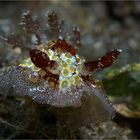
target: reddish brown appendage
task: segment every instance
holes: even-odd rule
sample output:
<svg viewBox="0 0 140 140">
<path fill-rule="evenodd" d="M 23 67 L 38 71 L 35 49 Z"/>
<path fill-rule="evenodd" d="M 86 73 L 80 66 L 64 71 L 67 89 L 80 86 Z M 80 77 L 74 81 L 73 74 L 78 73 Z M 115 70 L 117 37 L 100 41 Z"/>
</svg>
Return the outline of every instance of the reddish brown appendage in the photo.
<svg viewBox="0 0 140 140">
<path fill-rule="evenodd" d="M 88 81 L 92 81 L 91 80 L 90 78 L 92 78 L 88 75 L 84 76 L 85 75 L 81 75 L 81 79 L 82 78 L 84 82 Z"/>
<path fill-rule="evenodd" d="M 57 65 L 55 61 L 51 61 L 46 53 L 45 53 L 41 51 L 36 49 L 32 49 L 31 51 L 30 49 L 30 57 L 35 66 L 39 68 L 44 69 L 47 67 L 53 68 L 54 67 Z"/>
<path fill-rule="evenodd" d="M 80 32 L 80 28 L 78 27 L 74 27 L 73 30 L 73 34 L 74 38 L 73 36 L 74 45 L 75 44 L 79 46 L 80 44 L 80 39 L 81 37 Z"/>
<path fill-rule="evenodd" d="M 58 88 L 59 80 L 59 76 L 58 74 L 54 74 L 49 71 L 48 68 L 53 69 L 55 69 L 57 67 L 57 63 L 56 62 L 49 59 L 48 55 L 44 52 L 41 51 L 37 49 L 34 49 L 30 50 L 30 56 L 31 60 L 34 64 L 36 67 L 41 68 L 41 69 L 46 71 L 45 77 L 44 75 L 43 78 L 47 80 L 50 86 L 54 88 Z M 54 45 L 49 47 L 54 51 L 56 51 L 54 50 L 60 48 L 61 51 L 64 52 L 66 51 L 72 53 L 70 54 L 75 55 L 76 53 L 75 49 L 71 46 L 64 40 L 58 39 L 55 43 L 54 41 Z"/>
<path fill-rule="evenodd" d="M 101 86 L 101 82 L 99 80 L 95 79 L 90 75 L 85 75 L 87 76 L 81 75 L 82 80 L 87 83 L 88 82 L 93 84 L 91 85 L 95 85 L 97 89 L 98 88 L 99 88 L 103 87 Z"/>
<path fill-rule="evenodd" d="M 91 71 L 91 72 L 95 70 L 100 70 L 108 67 L 112 65 L 114 60 L 118 58 L 118 57 L 121 52 L 121 50 L 114 49 L 114 50 L 108 53 L 107 53 L 102 57 L 95 61 L 91 61 L 87 62 L 84 63 L 84 67 L 87 71 Z"/>
<path fill-rule="evenodd" d="M 52 30 L 58 33 L 59 31 L 59 25 L 57 13 L 53 11 L 54 12 L 50 12 L 47 17 L 47 20 L 49 25 L 51 29 Z"/>
<path fill-rule="evenodd" d="M 55 61 L 51 61 L 46 53 L 36 49 L 32 49 L 31 51 L 30 49 L 30 56 L 31 60 L 34 64 L 36 67 L 40 68 L 46 72 L 46 73 L 43 77 L 45 80 L 46 78 L 51 87 L 56 88 L 57 88 L 57 87 L 59 80 L 59 75 L 55 74 L 52 73 L 47 70 L 47 68 L 55 69 L 57 66 L 56 62 Z"/>
<path fill-rule="evenodd" d="M 56 89 L 58 88 L 59 80 L 59 75 L 57 74 L 53 74 L 50 72 L 46 70 L 46 74 L 43 78 L 47 80 L 50 86 Z"/>
<path fill-rule="evenodd" d="M 43 34 L 41 26 L 40 28 L 40 23 L 38 19 L 35 19 L 35 21 L 32 17 L 31 13 L 28 11 L 26 12 L 25 12 L 22 18 L 21 26 L 22 25 L 23 26 L 27 33 L 34 34 L 36 36 L 38 45 L 41 44 L 41 39 L 42 41 L 41 36 Z"/>
<path fill-rule="evenodd" d="M 55 43 L 51 48 L 53 50 L 60 48 L 62 52 L 66 52 L 65 51 L 69 52 L 73 55 L 77 54 L 76 53 L 76 50 L 64 40 L 58 39 Z"/>
<path fill-rule="evenodd" d="M 62 37 L 60 38 L 65 38 L 66 36 L 66 32 L 64 28 L 64 20 L 59 20 L 58 16 L 56 12 L 53 11 L 49 13 L 47 17 L 48 24 L 51 30 L 53 31 L 55 37 L 56 35 L 57 38 Z"/>
<path fill-rule="evenodd" d="M 9 44 L 11 44 L 13 48 L 19 47 L 20 48 L 24 48 L 23 45 L 23 41 L 17 36 L 13 34 L 12 34 L 8 36 L 3 40 L 5 41 Z"/>
<path fill-rule="evenodd" d="M 28 13 L 24 14 L 22 19 L 23 19 L 24 26 L 27 32 L 29 33 L 33 33 L 37 34 L 37 33 L 39 30 L 40 26 L 39 25 L 39 21 L 37 19 L 35 20 L 32 19 L 32 16 L 30 12 L 26 12 Z"/>
</svg>

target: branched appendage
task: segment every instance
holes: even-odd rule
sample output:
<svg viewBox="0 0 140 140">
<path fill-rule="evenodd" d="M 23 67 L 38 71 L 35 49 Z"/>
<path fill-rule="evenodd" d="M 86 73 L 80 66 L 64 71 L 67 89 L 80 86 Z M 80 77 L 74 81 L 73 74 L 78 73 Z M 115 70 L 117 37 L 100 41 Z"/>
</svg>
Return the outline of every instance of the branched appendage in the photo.
<svg viewBox="0 0 140 140">
<path fill-rule="evenodd" d="M 14 34 L 12 34 L 6 37 L 0 37 L 0 39 L 9 44 L 14 48 L 19 47 L 19 48 L 23 48 L 24 46 L 23 40 L 19 38 L 19 37 Z"/>
<path fill-rule="evenodd" d="M 22 24 L 24 25 L 24 29 L 29 33 L 37 34 L 37 33 L 40 28 L 39 22 L 38 19 L 34 20 L 33 20 L 30 12 L 28 11 L 24 13 L 22 19 Z"/>
<path fill-rule="evenodd" d="M 41 31 L 40 24 L 38 19 L 33 20 L 32 17 L 31 13 L 29 12 L 31 11 L 26 11 L 23 15 L 21 25 L 23 25 L 23 29 L 27 31 L 26 32 L 31 34 L 35 34 L 35 35 L 37 39 L 38 44 L 41 44 L 41 39 L 40 35 L 42 34 Z"/>
<path fill-rule="evenodd" d="M 73 28 L 73 39 L 74 45 L 79 46 L 80 46 L 80 38 L 81 40 L 80 28 L 76 26 L 76 27 Z"/>
<path fill-rule="evenodd" d="M 114 110 L 112 106 L 101 87 L 98 81 L 92 77 L 91 73 L 97 70 L 101 70 L 108 67 L 112 65 L 113 61 L 120 55 L 121 50 L 117 49 L 112 50 L 111 52 L 107 53 L 102 57 L 97 60 L 89 62 L 82 58 L 78 55 L 76 49 L 72 45 L 67 42 L 67 40 L 59 37 L 55 40 L 49 40 L 45 42 L 47 43 L 37 45 L 35 49 L 31 49 L 29 52 L 29 58 L 25 59 L 23 63 L 18 66 L 13 67 L 7 71 L 0 75 L 1 82 L 0 89 L 6 89 L 5 92 L 11 86 L 17 93 L 30 96 L 36 101 L 40 103 L 46 103 L 58 107 L 76 106 L 80 106 L 82 96 L 86 94 L 93 100 L 94 105 L 92 110 L 95 117 L 94 119 L 98 119 L 103 120 L 108 117 L 111 118 L 114 116 Z M 32 33 L 36 33 L 39 28 L 38 27 L 35 21 L 33 21 L 30 14 L 25 15 L 26 26 L 27 32 Z M 53 12 L 48 15 L 48 23 L 52 29 L 58 31 L 59 27 L 56 13 Z M 79 41 L 76 43 L 78 46 L 80 39 L 80 32 L 79 28 L 75 27 L 74 31 L 75 41 Z M 101 111 L 98 113 L 97 113 L 99 109 Z"/>
<path fill-rule="evenodd" d="M 49 26 L 51 30 L 57 33 L 59 32 L 59 27 L 60 29 L 59 25 L 60 26 L 58 21 L 58 17 L 56 12 L 53 11 L 49 13 L 47 17 L 47 21 Z"/>
<path fill-rule="evenodd" d="M 51 29 L 53 33 L 54 31 L 54 33 L 57 37 L 62 39 L 63 38 L 64 39 L 66 35 L 66 31 L 64 31 L 64 20 L 59 21 L 59 20 L 58 16 L 56 12 L 53 11 L 49 13 L 47 17 L 47 21 L 50 28 L 50 31 Z"/>
</svg>

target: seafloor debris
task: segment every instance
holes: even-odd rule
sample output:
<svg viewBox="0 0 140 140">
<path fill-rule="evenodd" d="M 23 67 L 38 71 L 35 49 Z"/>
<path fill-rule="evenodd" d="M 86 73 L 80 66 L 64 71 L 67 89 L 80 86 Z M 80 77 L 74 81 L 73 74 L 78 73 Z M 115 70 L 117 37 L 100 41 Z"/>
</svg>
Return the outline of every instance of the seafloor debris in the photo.
<svg viewBox="0 0 140 140">
<path fill-rule="evenodd" d="M 76 47 L 80 44 L 80 29 L 76 26 L 73 31 L 75 35 L 71 38 L 75 40 L 75 46 L 73 46 L 69 43 L 67 43 L 67 38 L 61 33 L 64 33 L 61 28 L 62 22 L 59 24 L 58 18 L 56 12 L 51 12 L 48 16 L 48 23 L 51 30 L 58 34 L 57 39 L 46 40 L 45 44 L 40 43 L 45 41 L 42 38 L 44 35 L 42 30 L 39 26 L 38 20 L 33 20 L 29 11 L 23 17 L 23 21 L 24 29 L 29 33 L 35 35 L 38 43 L 35 48 L 29 50 L 29 57 L 17 66 L 12 66 L 4 70 L 0 74 L 0 94 L 6 95 L 12 93 L 18 93 L 18 95 L 26 95 L 32 97 L 32 99 L 40 103 L 45 103 L 53 106 L 60 107 L 77 106 L 78 108 L 81 104 L 81 99 L 84 95 L 89 96 L 94 103 L 93 110 L 95 115 L 96 110 L 97 111 L 101 112 L 101 115 L 107 117 L 105 118 L 110 118 L 114 117 L 114 110 L 112 106 L 97 80 L 92 77 L 92 72 L 97 70 L 101 70 L 108 67 L 112 65 L 113 61 L 117 58 L 121 51 L 122 50 L 116 49 L 111 51 L 107 53 L 102 57 L 95 61 L 91 61 L 89 62 L 79 56 L 76 51 Z M 7 43 L 13 42 L 15 39 L 14 37 L 14 40 Z"/>
</svg>

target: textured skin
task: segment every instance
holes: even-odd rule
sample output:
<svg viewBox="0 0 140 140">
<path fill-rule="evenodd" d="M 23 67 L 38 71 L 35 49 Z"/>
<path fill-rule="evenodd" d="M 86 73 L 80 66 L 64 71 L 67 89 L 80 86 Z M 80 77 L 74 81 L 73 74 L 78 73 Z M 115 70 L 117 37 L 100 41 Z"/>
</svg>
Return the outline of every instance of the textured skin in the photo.
<svg viewBox="0 0 140 140">
<path fill-rule="evenodd" d="M 94 117 L 95 121 L 99 122 L 110 118 L 113 118 L 115 113 L 114 109 L 108 99 L 103 90 L 99 89 L 90 83 L 88 82 L 83 83 L 81 86 L 77 87 L 73 87 L 68 89 L 64 91 L 60 89 L 61 90 L 55 90 L 45 83 L 40 82 L 42 83 L 36 85 L 27 80 L 28 74 L 26 72 L 30 70 L 20 67 L 15 67 L 17 66 L 10 68 L 6 71 L 0 76 L 1 81 L 0 88 L 0 94 L 6 95 L 12 93 L 10 94 L 23 95 L 21 96 L 26 95 L 30 96 L 34 100 L 40 103 L 44 103 L 49 104 L 53 106 L 60 107 L 65 107 L 72 106 L 79 107 L 84 100 L 82 102 L 81 100 L 83 96 L 87 98 L 86 102 L 92 106 L 90 110 L 92 111 L 88 114 L 94 115 Z"/>
<path fill-rule="evenodd" d="M 115 110 L 105 94 L 105 93 L 94 80 L 89 74 L 93 68 L 99 69 L 107 67 L 112 64 L 114 59 L 116 59 L 120 52 L 116 50 L 111 51 L 104 56 L 97 60 L 99 64 L 94 66 L 94 61 L 86 63 L 84 59 L 80 59 L 79 55 L 73 55 L 68 51 L 69 49 L 66 42 L 61 46 L 60 42 L 58 48 L 54 44 L 51 51 L 47 45 L 45 49 L 41 46 L 38 46 L 38 50 L 30 50 L 30 58 L 26 59 L 24 63 L 19 66 L 14 66 L 7 69 L 1 72 L 0 79 L 0 94 L 5 95 L 9 94 L 13 94 L 25 96 L 29 96 L 38 103 L 47 104 L 57 107 L 68 107 L 72 106 L 85 108 L 83 105 L 88 104 L 90 108 L 89 107 L 90 112 L 87 112 L 92 119 L 96 122 L 101 122 L 108 119 L 113 118 L 115 114 Z M 52 60 L 57 64 L 56 67 L 52 67 Z M 63 51 L 58 49 L 63 47 Z M 84 70 L 82 69 L 86 66 L 87 69 Z M 86 111 L 86 106 L 85 109 Z"/>
</svg>

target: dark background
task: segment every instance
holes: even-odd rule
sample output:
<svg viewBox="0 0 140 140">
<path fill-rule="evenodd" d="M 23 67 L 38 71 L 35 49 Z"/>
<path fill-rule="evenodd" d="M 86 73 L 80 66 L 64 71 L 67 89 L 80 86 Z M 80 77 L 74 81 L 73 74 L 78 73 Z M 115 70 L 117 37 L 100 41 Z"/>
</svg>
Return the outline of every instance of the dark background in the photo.
<svg viewBox="0 0 140 140">
<path fill-rule="evenodd" d="M 117 114 L 113 121 L 106 122 L 95 127 L 91 124 L 87 124 L 87 126 L 80 127 L 75 133 L 70 135 L 67 131 L 63 134 L 60 124 L 56 120 L 54 115 L 44 112 L 46 107 L 42 106 L 35 112 L 36 105 L 32 105 L 32 101 L 27 105 L 23 105 L 25 100 L 21 97 L 14 98 L 10 97 L 6 98 L 0 97 L 0 138 L 52 138 L 77 138 L 114 138 L 121 139 L 140 138 L 140 71 L 140 2 L 138 1 L 83 1 L 85 0 L 77 1 L 68 1 L 70 2 L 55 0 L 51 0 L 47 1 L 29 1 L 31 2 L 23 1 L 0 1 L 0 34 L 1 38 L 7 36 L 12 33 L 19 34 L 23 34 L 20 25 L 22 15 L 26 10 L 30 10 L 33 16 L 38 16 L 44 29 L 46 25 L 46 16 L 48 12 L 53 10 L 57 12 L 59 17 L 65 19 L 65 26 L 69 31 L 73 26 L 78 25 L 81 30 L 81 37 L 82 49 L 79 50 L 79 54 L 88 60 L 96 59 L 112 49 L 117 48 L 123 51 L 119 58 L 112 67 L 100 72 L 98 72 L 93 76 L 97 77 L 103 81 L 103 85 L 108 95 L 114 104 Z M 26 56 L 26 51 L 22 57 L 17 48 L 13 50 L 1 39 L 0 48 L 0 68 L 2 68 L 16 64 Z M 42 121 L 38 121 L 38 111 L 39 109 L 39 116 Z M 23 126 L 24 122 L 28 122 L 28 126 Z"/>
</svg>

